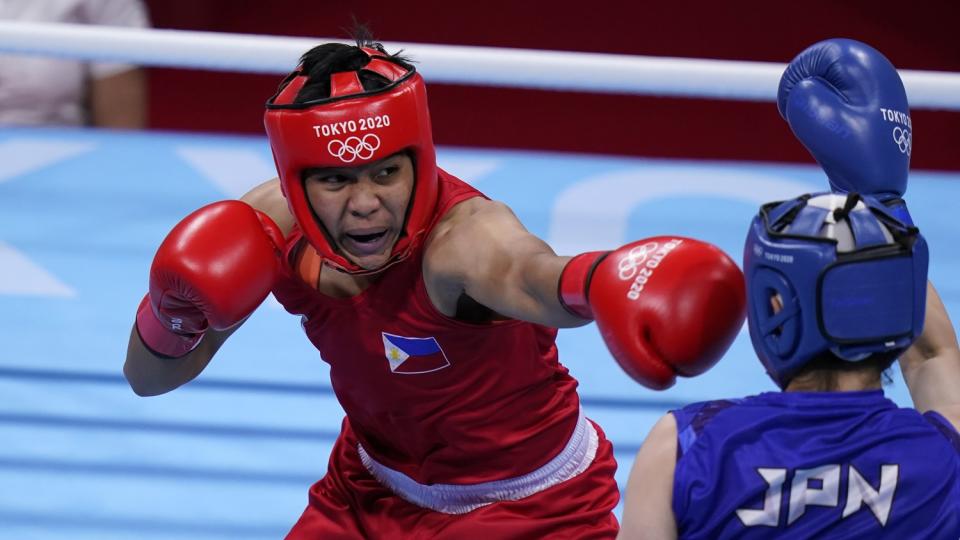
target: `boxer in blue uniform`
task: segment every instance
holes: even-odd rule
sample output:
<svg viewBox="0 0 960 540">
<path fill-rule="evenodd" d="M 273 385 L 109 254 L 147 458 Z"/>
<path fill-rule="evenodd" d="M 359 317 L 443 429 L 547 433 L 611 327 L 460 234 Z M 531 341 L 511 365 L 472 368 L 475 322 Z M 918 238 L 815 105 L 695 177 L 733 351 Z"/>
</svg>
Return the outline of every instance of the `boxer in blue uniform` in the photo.
<svg viewBox="0 0 960 540">
<path fill-rule="evenodd" d="M 638 454 L 628 484 L 620 538 L 945 539 L 960 539 L 960 354 L 956 334 L 938 294 L 927 281 L 927 247 L 903 203 L 912 138 L 905 91 L 893 65 L 877 51 L 856 41 L 836 39 L 814 44 L 791 62 L 780 83 L 779 109 L 795 134 L 827 172 L 833 192 L 764 205 L 749 227 L 744 253 L 749 331 L 757 355 L 782 392 L 693 404 L 667 414 L 654 426 Z M 897 360 L 916 408 L 901 409 L 883 396 L 883 372 Z"/>
</svg>

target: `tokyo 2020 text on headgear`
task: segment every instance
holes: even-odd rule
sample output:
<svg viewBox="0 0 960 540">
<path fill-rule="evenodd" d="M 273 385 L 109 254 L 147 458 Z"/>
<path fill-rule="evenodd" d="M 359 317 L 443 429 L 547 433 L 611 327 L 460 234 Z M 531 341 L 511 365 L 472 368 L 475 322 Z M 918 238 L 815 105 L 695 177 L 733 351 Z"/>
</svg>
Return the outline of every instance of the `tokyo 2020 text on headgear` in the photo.
<svg viewBox="0 0 960 540">
<path fill-rule="evenodd" d="M 899 220 L 880 201 L 853 193 L 848 196 L 832 194 L 805 195 L 796 199 L 763 205 L 751 224 L 744 249 L 744 270 L 747 288 L 749 330 L 753 346 L 772 379 L 783 388 L 796 373 L 816 357 L 828 351 L 846 361 L 860 361 L 873 353 L 902 351 L 908 347 L 922 331 L 925 308 L 928 258 L 927 244 L 917 229 Z M 777 293 L 782 301 L 782 309 L 775 313 L 770 300 Z"/>
<path fill-rule="evenodd" d="M 364 47 L 370 61 L 360 69 L 376 73 L 391 81 L 386 87 L 374 90 L 364 90 L 356 71 L 333 73 L 330 77 L 330 97 L 299 103 L 293 101 L 309 77 L 299 67 L 285 79 L 277 93 L 268 101 L 264 122 L 283 190 L 289 207 L 305 237 L 329 264 L 343 271 L 357 274 L 371 272 L 348 260 L 338 249 L 316 216 L 307 198 L 301 173 L 308 168 L 357 166 L 383 159 L 399 152 L 410 151 L 415 165 L 415 186 L 401 233 L 385 266 L 406 258 L 415 246 L 422 241 L 435 210 L 438 189 L 437 170 L 425 85 L 419 73 L 392 62 L 382 51 Z"/>
</svg>

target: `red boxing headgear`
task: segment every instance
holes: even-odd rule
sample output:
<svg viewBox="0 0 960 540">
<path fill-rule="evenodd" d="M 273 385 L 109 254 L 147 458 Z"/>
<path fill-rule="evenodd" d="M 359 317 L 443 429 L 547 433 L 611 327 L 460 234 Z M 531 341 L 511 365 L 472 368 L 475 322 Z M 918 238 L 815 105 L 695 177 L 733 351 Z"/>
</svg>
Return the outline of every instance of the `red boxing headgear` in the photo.
<svg viewBox="0 0 960 540">
<path fill-rule="evenodd" d="M 420 75 L 389 60 L 384 52 L 363 47 L 370 60 L 361 70 L 373 71 L 391 81 L 388 86 L 375 90 L 364 90 L 356 71 L 333 73 L 330 77 L 330 97 L 303 103 L 292 103 L 308 78 L 299 67 L 285 79 L 277 93 L 266 103 L 265 126 L 283 191 L 290 209 L 305 237 L 327 262 L 345 272 L 358 274 L 372 272 L 353 263 L 341 254 L 316 216 L 307 198 L 301 173 L 308 168 L 357 166 L 382 159 L 403 151 L 411 151 L 416 174 L 414 187 L 403 230 L 383 268 L 407 257 L 415 246 L 421 242 L 434 213 L 438 188 L 437 169 L 425 85 Z"/>
</svg>

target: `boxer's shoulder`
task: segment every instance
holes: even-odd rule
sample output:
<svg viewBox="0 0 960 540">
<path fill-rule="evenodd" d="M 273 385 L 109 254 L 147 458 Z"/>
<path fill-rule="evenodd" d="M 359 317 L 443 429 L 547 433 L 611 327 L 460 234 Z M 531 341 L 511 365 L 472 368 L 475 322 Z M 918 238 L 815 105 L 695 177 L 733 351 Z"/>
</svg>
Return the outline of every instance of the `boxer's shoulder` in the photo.
<svg viewBox="0 0 960 540">
<path fill-rule="evenodd" d="M 431 233 L 426 245 L 427 256 L 436 255 L 445 256 L 462 254 L 465 250 L 475 254 L 480 246 L 475 243 L 483 240 L 489 242 L 492 236 L 492 231 L 502 226 L 502 223 L 515 218 L 509 207 L 503 203 L 476 196 L 458 203 L 445 213 Z"/>
<path fill-rule="evenodd" d="M 289 235 L 294 226 L 295 221 L 289 210 L 286 200 L 283 196 L 278 178 L 274 178 L 256 186 L 242 196 L 240 200 L 269 216 L 281 229 L 285 237 Z"/>
<path fill-rule="evenodd" d="M 477 197 L 460 202 L 445 213 L 431 232 L 426 244 L 424 258 L 424 270 L 426 276 L 447 276 L 459 274 L 466 268 L 477 263 L 483 259 L 485 251 L 490 248 L 490 241 L 484 227 L 485 223 L 489 225 L 491 220 L 497 220 L 506 207 L 504 204 Z"/>
</svg>

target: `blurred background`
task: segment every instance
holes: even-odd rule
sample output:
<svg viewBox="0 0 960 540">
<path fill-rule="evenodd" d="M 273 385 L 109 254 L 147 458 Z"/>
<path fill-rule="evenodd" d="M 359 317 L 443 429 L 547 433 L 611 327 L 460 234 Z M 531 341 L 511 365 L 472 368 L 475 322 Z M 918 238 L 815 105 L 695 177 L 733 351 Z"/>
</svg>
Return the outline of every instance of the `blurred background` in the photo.
<svg viewBox="0 0 960 540">
<path fill-rule="evenodd" d="M 48 125 L 0 126 L 0 394 L 0 539 L 53 538 L 281 538 L 303 510 L 309 485 L 322 476 L 343 415 L 331 391 L 326 367 L 293 318 L 271 299 L 234 335 L 199 379 L 165 396 L 139 399 L 127 386 L 120 372 L 136 306 L 144 294 L 152 254 L 170 228 L 192 209 L 216 200 L 236 197 L 276 173 L 262 129 L 263 104 L 282 76 L 147 67 L 140 72 L 141 98 L 108 101 L 142 106 L 141 130 Z M 427 81 L 440 165 L 512 207 L 527 227 L 563 253 L 614 246 L 628 240 L 670 232 L 714 242 L 739 261 L 747 224 L 761 202 L 827 189 L 826 179 L 769 102 L 744 102 L 434 84 Z M 860 39 L 881 50 L 898 68 L 960 72 L 960 47 L 955 38 L 960 6 L 935 0 L 912 6 L 892 2 L 818 1 L 794 4 L 763 2 L 512 2 L 493 0 L 480 4 L 313 1 L 146 0 L 144 7 L 152 28 L 345 39 L 354 20 L 367 24 L 382 41 L 786 62 L 811 43 L 834 36 Z M 584 409 L 614 441 L 621 487 L 646 432 L 665 411 L 693 401 L 751 394 L 775 389 L 756 360 L 744 329 L 725 358 L 712 371 L 660 393 L 640 388 L 619 370 L 592 325 L 559 333 L 561 360 L 580 381 Z M 931 247 L 931 275 L 956 322 L 960 315 L 960 254 L 954 206 L 960 195 L 960 112 L 913 110 L 913 170 L 906 198 Z M 896 373 L 886 394 L 903 406 L 911 401 Z M 73 0 L 35 0 L 22 6 L 69 6 Z M 9 87 L 0 62 L 0 96 Z M 0 19 L 15 4 L 0 2 Z M 579 77 L 573 72 L 556 74 L 557 80 Z"/>
<path fill-rule="evenodd" d="M 883 52 L 900 69 L 960 71 L 960 48 L 956 36 L 960 5 L 946 0 L 931 0 L 910 8 L 894 1 L 814 0 L 793 5 L 757 0 L 706 3 L 684 0 L 669 2 L 520 2 L 493 0 L 460 8 L 446 1 L 430 0 L 412 2 L 275 0 L 269 3 L 228 0 L 146 0 L 154 27 L 312 37 L 346 37 L 354 19 L 368 24 L 378 39 L 389 41 L 779 62 L 787 62 L 805 47 L 825 38 L 844 37 L 861 40 Z M 784 127 L 775 107 L 762 103 L 542 91 L 453 85 L 431 85 L 429 95 L 438 144 L 567 151 L 636 156 L 810 162 L 809 155 Z M 161 69 L 150 69 L 150 126 L 162 129 L 262 134 L 262 102 L 276 90 L 277 77 Z M 916 169 L 957 169 L 960 165 L 954 142 L 960 135 L 960 113 L 913 110 L 912 115 L 919 137 L 912 164 Z M 557 73 L 557 79 L 576 78 L 578 73 Z"/>
</svg>

